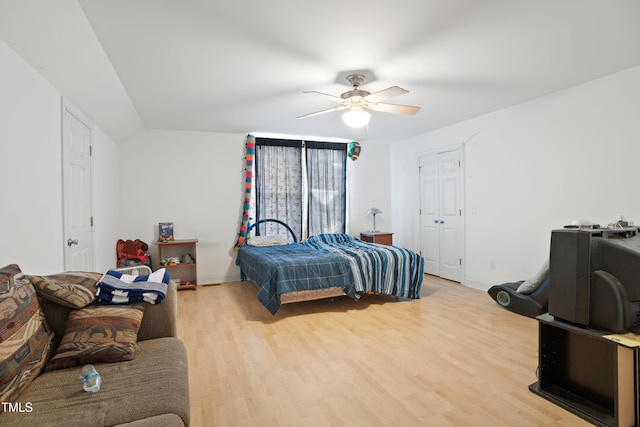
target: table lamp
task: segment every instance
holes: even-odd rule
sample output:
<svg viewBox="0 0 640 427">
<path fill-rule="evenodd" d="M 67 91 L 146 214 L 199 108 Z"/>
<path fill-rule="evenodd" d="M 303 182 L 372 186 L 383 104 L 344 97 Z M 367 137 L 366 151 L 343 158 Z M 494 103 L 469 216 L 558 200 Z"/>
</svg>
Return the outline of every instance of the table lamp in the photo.
<svg viewBox="0 0 640 427">
<path fill-rule="evenodd" d="M 383 212 L 379 209 L 375 207 L 373 207 L 366 211 L 367 216 L 368 215 L 370 214 L 373 215 L 373 228 L 372 232 L 377 232 L 376 228 L 376 224 L 375 220 L 376 218 L 376 214 L 379 214 Z"/>
</svg>

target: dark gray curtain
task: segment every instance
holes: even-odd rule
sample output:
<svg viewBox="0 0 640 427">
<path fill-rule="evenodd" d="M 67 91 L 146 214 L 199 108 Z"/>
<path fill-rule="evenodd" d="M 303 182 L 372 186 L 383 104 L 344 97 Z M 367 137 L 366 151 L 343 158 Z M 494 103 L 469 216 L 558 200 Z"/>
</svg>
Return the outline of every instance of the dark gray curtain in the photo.
<svg viewBox="0 0 640 427">
<path fill-rule="evenodd" d="M 342 147 L 330 149 L 317 147 L 317 144 L 309 144 L 306 149 L 308 190 L 308 224 L 309 236 L 325 233 L 345 233 L 346 197 L 346 151 L 343 143 Z"/>
<path fill-rule="evenodd" d="M 255 169 L 256 204 L 255 209 L 256 221 L 263 219 L 277 219 L 286 223 L 291 227 L 299 241 L 316 234 L 325 233 L 344 233 L 346 218 L 346 144 L 256 138 Z M 289 237 L 285 228 L 275 223 L 268 223 L 260 226 L 259 235 L 275 235 Z"/>
<path fill-rule="evenodd" d="M 302 233 L 302 201 L 303 197 L 302 168 L 301 160 L 302 152 L 301 146 L 257 145 L 255 158 L 256 186 L 256 220 L 265 219 L 277 219 L 289 225 L 296 235 L 296 239 L 300 240 Z M 289 238 L 289 234 L 285 228 L 274 223 L 267 223 L 260 226 L 259 235 L 276 235 Z"/>
</svg>

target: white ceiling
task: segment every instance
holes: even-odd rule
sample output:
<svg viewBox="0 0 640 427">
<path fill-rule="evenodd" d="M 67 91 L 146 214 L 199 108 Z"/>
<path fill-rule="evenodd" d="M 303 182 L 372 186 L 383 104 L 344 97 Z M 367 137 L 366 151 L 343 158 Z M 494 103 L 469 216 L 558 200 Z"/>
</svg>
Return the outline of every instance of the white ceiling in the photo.
<svg viewBox="0 0 640 427">
<path fill-rule="evenodd" d="M 640 65 L 640 0 L 306 0 L 77 0 L 0 0 L 0 37 L 119 141 L 143 128 L 243 133 L 256 131 L 367 140 L 401 140 L 622 70 Z M 411 92 L 386 102 L 421 106 L 416 117 L 374 112 L 369 128 L 351 130 L 342 123 L 339 112 L 299 120 L 295 117 L 337 105 L 330 99 L 301 92 L 313 89 L 337 95 L 350 88 L 337 77 L 350 70 L 369 70 L 377 79 L 361 86 L 372 92 L 397 84 Z"/>
</svg>

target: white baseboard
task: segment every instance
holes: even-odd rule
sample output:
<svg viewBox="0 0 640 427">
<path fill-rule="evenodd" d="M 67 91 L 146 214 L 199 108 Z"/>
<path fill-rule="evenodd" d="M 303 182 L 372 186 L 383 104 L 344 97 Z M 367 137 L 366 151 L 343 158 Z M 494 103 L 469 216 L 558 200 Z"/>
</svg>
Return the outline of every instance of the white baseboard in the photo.
<svg viewBox="0 0 640 427">
<path fill-rule="evenodd" d="M 240 281 L 240 275 L 239 274 L 235 275 L 228 275 L 223 277 L 217 276 L 208 276 L 198 277 L 198 286 L 216 285 L 227 282 L 233 282 Z"/>
<path fill-rule="evenodd" d="M 472 280 L 465 278 L 462 284 L 465 286 L 487 292 L 488 290 L 491 286 L 484 283 Z"/>
</svg>

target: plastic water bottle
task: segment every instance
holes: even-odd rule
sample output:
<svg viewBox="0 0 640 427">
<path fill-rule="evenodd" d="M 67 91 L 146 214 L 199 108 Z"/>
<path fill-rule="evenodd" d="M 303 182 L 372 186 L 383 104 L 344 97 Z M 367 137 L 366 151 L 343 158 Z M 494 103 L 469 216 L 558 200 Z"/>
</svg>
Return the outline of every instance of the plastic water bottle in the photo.
<svg viewBox="0 0 640 427">
<path fill-rule="evenodd" d="M 82 373 L 81 377 L 84 391 L 87 392 L 92 392 L 94 393 L 99 391 L 102 383 L 101 377 L 93 365 L 89 364 L 82 367 Z"/>
</svg>

